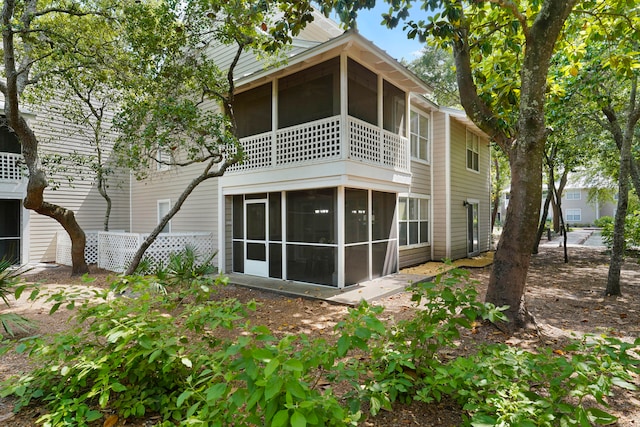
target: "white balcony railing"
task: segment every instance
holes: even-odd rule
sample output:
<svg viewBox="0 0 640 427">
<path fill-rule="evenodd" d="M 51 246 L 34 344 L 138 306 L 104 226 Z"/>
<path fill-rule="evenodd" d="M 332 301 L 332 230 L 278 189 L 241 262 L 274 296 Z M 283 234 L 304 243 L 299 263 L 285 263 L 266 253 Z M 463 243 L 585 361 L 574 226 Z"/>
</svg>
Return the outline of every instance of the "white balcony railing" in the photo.
<svg viewBox="0 0 640 427">
<path fill-rule="evenodd" d="M 22 160 L 22 155 L 20 154 L 1 152 L 0 155 L 0 181 L 19 181 L 23 178 L 23 173 L 21 164 Z"/>
<path fill-rule="evenodd" d="M 240 139 L 247 158 L 242 164 L 232 166 L 228 171 L 233 172 L 265 169 L 323 161 L 344 160 L 348 159 L 405 172 L 409 171 L 409 155 L 407 138 L 382 130 L 378 127 L 348 116 L 346 139 L 343 146 L 341 135 L 343 127 L 340 115 L 328 118 Z"/>
</svg>

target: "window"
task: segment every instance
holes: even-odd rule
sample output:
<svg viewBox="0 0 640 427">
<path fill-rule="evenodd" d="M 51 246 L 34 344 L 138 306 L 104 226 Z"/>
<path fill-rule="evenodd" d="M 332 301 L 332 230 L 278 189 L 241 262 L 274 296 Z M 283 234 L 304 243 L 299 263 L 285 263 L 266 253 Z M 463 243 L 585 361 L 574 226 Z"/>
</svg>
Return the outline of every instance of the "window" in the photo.
<svg viewBox="0 0 640 427">
<path fill-rule="evenodd" d="M 410 135 L 411 143 L 411 156 L 418 159 L 429 161 L 429 118 L 421 113 L 415 111 L 411 111 Z"/>
<path fill-rule="evenodd" d="M 467 130 L 466 137 L 466 154 L 467 152 L 466 161 L 467 169 L 475 171 L 479 171 L 479 137 L 475 134 Z"/>
<path fill-rule="evenodd" d="M 165 150 L 158 146 L 156 152 L 156 163 L 158 171 L 162 171 L 169 170 L 171 166 L 172 158 L 171 153 Z"/>
<path fill-rule="evenodd" d="M 567 222 L 580 222 L 581 220 L 581 209 L 567 209 L 566 212 L 565 217 Z"/>
<path fill-rule="evenodd" d="M 162 219 L 167 215 L 171 208 L 171 204 L 170 200 L 158 200 L 157 205 L 157 211 L 158 217 L 157 221 L 158 225 Z M 169 221 L 161 231 L 163 233 L 171 233 L 171 221 Z"/>
<path fill-rule="evenodd" d="M 425 244 L 429 243 L 429 198 L 425 197 L 407 197 L 401 196 L 399 199 L 399 206 L 398 210 L 399 218 L 399 242 L 400 246 L 408 246 L 412 245 Z"/>
<path fill-rule="evenodd" d="M 581 200 L 581 191 L 579 190 L 569 190 L 565 192 L 565 199 L 568 200 Z"/>
</svg>

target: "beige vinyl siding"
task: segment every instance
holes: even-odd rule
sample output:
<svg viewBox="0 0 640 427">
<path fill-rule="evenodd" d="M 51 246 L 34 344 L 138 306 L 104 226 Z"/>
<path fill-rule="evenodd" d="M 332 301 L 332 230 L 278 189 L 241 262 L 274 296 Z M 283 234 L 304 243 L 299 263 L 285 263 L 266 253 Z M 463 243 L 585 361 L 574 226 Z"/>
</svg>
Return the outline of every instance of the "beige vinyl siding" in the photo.
<svg viewBox="0 0 640 427">
<path fill-rule="evenodd" d="M 440 260 L 447 257 L 446 236 L 447 222 L 446 211 L 446 188 L 445 184 L 446 180 L 446 117 L 444 113 L 438 112 L 433 113 L 433 136 L 432 149 L 433 157 L 432 162 L 434 186 L 431 200 L 432 206 L 432 243 L 434 260 Z"/>
<path fill-rule="evenodd" d="M 490 224 L 490 187 L 489 164 L 490 160 L 489 147 L 487 140 L 481 137 L 479 141 L 479 172 L 471 171 L 466 168 L 466 127 L 452 118 L 451 123 L 451 259 L 463 258 L 467 256 L 467 210 L 463 203 L 469 199 L 479 200 L 479 251 L 485 251 L 489 250 L 490 236 L 489 230 Z"/>
<path fill-rule="evenodd" d="M 412 178 L 411 185 L 411 194 L 422 195 L 430 195 L 431 191 L 431 166 L 424 162 L 412 160 L 411 165 Z M 418 247 L 404 248 L 400 248 L 399 264 L 400 268 L 416 265 L 427 261 L 431 259 L 431 249 L 430 245 L 425 245 Z M 430 229 L 431 225 L 432 220 L 430 220 Z"/>
<path fill-rule="evenodd" d="M 157 204 L 158 200 L 170 200 L 172 208 L 180 195 L 196 175 L 201 172 L 203 165 L 193 165 L 186 168 L 180 168 L 174 167 L 165 171 L 153 171 L 145 181 L 133 181 L 132 186 L 132 231 L 143 233 L 151 232 L 157 224 L 158 219 Z M 171 232 L 214 232 L 214 240 L 217 244 L 218 187 L 216 178 L 211 178 L 198 185 L 187 199 L 180 210 L 171 221 Z"/>
<path fill-rule="evenodd" d="M 92 174 L 88 173 L 83 177 L 70 183 L 64 175 L 48 173 L 48 178 L 56 183 L 57 187 L 50 186 L 44 193 L 45 201 L 62 206 L 74 212 L 80 226 L 86 231 L 98 231 L 103 229 L 104 215 L 107 203 L 98 192 Z M 37 116 L 29 122 L 39 141 L 41 158 L 50 153 L 66 154 L 76 152 L 86 154 L 94 154 L 94 149 L 78 126 L 65 122 L 57 111 L 61 101 L 53 100 L 45 107 L 32 107 L 28 108 Z M 29 210 L 29 262 L 48 262 L 55 261 L 56 233 L 64 231 L 57 221 Z M 108 193 L 112 199 L 112 211 L 110 217 L 110 229 L 129 230 L 129 174 L 121 169 L 118 174 L 111 175 L 108 179 L 110 183 Z M 112 132 L 103 148 L 103 154 L 108 158 L 115 137 Z"/>
</svg>

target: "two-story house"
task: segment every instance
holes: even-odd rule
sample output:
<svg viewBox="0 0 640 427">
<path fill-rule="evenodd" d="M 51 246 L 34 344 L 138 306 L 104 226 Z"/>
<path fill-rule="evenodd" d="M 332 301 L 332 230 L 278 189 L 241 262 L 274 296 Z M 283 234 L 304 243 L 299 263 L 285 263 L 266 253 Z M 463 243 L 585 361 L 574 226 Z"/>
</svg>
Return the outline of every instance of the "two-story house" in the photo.
<svg viewBox="0 0 640 427">
<path fill-rule="evenodd" d="M 397 272 L 400 268 L 429 260 L 458 259 L 490 249 L 490 166 L 488 138 L 460 111 L 437 106 L 424 97 L 433 89 L 385 52 L 354 31 L 342 32 L 334 22 L 319 14 L 294 41 L 287 63 L 267 69 L 251 55 L 244 55 L 238 68 L 234 111 L 247 161 L 229 168 L 223 177 L 206 181 L 196 189 L 167 227 L 167 232 L 212 231 L 217 247 L 217 262 L 220 270 L 278 279 L 342 287 Z M 114 189 L 113 228 L 139 233 L 150 232 L 195 175 L 197 166 L 185 168 L 158 167 L 144 179 Z M 55 233 L 61 229 L 51 220 L 22 210 L 19 200 L 24 196 L 23 183 L 14 172 L 2 172 L 2 185 L 13 179 L 0 195 L 1 203 L 7 204 L 2 218 L 5 253 L 22 244 L 21 262 L 53 261 L 55 252 Z M 93 182 L 83 181 L 48 192 L 48 197 L 74 210 L 83 228 L 99 230 L 103 213 Z M 45 141 L 59 125 L 54 114 L 37 113 L 32 120 L 36 131 Z M 43 149 L 69 150 L 82 148 L 82 142 L 70 139 L 43 144 Z M 221 65 L 230 60 L 234 50 L 219 46 L 214 54 Z M 19 156 L 19 146 L 1 143 L 2 159 Z"/>
<path fill-rule="evenodd" d="M 344 32 L 319 14 L 295 42 L 286 64 L 267 69 L 247 55 L 241 63 L 234 108 L 246 161 L 228 169 L 223 177 L 202 184 L 170 223 L 171 232 L 202 230 L 214 232 L 218 247 L 217 260 L 222 271 L 341 287 L 397 272 L 402 267 L 434 259 L 465 257 L 489 249 L 490 240 L 489 223 L 490 175 L 488 139 L 462 112 L 437 106 L 423 96 L 433 90 L 389 55 L 354 31 Z M 144 181 L 132 183 L 132 231 L 149 232 L 157 223 L 148 219 L 162 217 L 193 175 L 183 170 L 156 170 Z M 234 53 L 231 49 L 220 48 L 215 54 L 221 64 Z"/>
</svg>

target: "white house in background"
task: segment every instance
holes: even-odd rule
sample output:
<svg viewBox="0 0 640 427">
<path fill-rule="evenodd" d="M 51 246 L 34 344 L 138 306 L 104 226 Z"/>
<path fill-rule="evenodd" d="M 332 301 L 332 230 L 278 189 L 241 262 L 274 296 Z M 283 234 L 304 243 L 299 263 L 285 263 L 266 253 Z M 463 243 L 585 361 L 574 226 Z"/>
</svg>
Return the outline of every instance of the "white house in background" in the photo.
<svg viewBox="0 0 640 427">
<path fill-rule="evenodd" d="M 616 204 L 615 200 L 610 199 L 602 200 L 594 190 L 608 188 L 612 187 L 600 179 L 593 179 L 580 174 L 573 173 L 569 175 L 567 183 L 562 193 L 561 206 L 565 223 L 570 226 L 593 226 L 596 220 L 604 216 L 615 216 Z M 501 218 L 504 218 L 509 200 L 509 193 L 506 189 L 502 198 L 500 210 Z M 542 207 L 544 203 L 547 193 L 546 184 L 543 188 Z M 552 208 L 550 207 L 548 219 L 552 217 Z M 594 193 L 593 198 L 590 198 L 591 193 Z"/>
<path fill-rule="evenodd" d="M 294 42 L 286 65 L 266 69 L 250 55 L 242 57 L 236 82 L 235 113 L 247 161 L 229 169 L 224 176 L 201 183 L 171 222 L 167 231 L 174 233 L 200 231 L 213 233 L 220 271 L 341 287 L 397 272 L 401 267 L 444 258 L 457 259 L 490 249 L 490 164 L 488 139 L 461 111 L 438 107 L 423 96 L 433 90 L 405 67 L 356 32 L 344 32 L 319 13 Z M 162 168 L 151 171 L 147 179 L 133 182 L 119 193 L 114 227 L 142 234 L 151 231 L 197 171 L 189 168 Z M 97 229 L 101 219 L 97 192 L 89 185 L 80 192 L 66 191 L 56 193 L 65 205 L 76 209 L 82 226 Z M 52 260 L 55 225 L 22 212 L 30 218 L 30 250 L 26 260 Z M 234 50 L 221 46 L 213 53 L 221 65 L 229 61 Z M 37 128 L 44 133 L 51 121 Z"/>
</svg>

